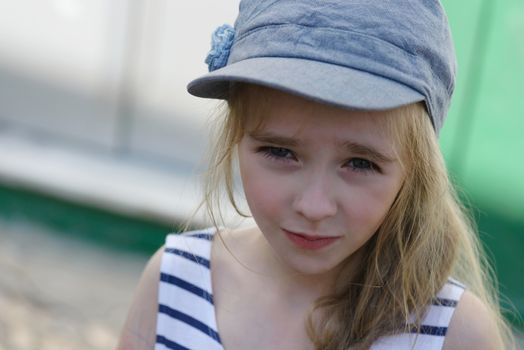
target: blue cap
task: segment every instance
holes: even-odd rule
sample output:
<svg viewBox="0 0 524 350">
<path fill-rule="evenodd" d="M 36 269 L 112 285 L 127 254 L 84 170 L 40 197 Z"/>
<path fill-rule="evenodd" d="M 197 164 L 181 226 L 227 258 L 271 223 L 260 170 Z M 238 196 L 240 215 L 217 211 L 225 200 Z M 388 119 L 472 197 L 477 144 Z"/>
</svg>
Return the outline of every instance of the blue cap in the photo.
<svg viewBox="0 0 524 350">
<path fill-rule="evenodd" d="M 239 13 L 234 28 L 226 25 L 219 28 L 213 35 L 212 48 L 206 60 L 210 69 L 209 73 L 188 83 L 188 91 L 195 96 L 210 98 L 227 99 L 231 82 L 247 82 L 275 88 L 321 102 L 352 109 L 375 110 L 389 109 L 424 100 L 437 135 L 441 128 L 448 110 L 455 82 L 456 70 L 456 58 L 447 17 L 439 1 L 433 0 L 390 0 L 372 1 L 350 0 L 243 0 L 240 4 Z"/>
</svg>

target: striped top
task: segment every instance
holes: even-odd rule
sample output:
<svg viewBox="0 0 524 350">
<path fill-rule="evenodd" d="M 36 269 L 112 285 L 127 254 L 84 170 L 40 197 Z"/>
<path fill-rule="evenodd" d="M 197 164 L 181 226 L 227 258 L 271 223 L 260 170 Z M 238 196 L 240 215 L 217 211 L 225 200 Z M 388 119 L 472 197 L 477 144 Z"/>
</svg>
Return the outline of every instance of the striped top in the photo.
<svg viewBox="0 0 524 350">
<path fill-rule="evenodd" d="M 164 253 L 162 257 L 158 298 L 158 308 L 155 350 L 173 349 L 180 350 L 224 350 L 218 331 L 213 300 L 210 264 L 211 246 L 214 229 L 209 229 L 181 234 L 167 235 Z M 442 349 L 447 329 L 456 306 L 464 290 L 463 286 L 451 279 L 438 294 L 423 320 L 421 330 L 379 338 L 372 346 L 370 350 L 393 350 L 397 349 L 432 350 Z"/>
</svg>

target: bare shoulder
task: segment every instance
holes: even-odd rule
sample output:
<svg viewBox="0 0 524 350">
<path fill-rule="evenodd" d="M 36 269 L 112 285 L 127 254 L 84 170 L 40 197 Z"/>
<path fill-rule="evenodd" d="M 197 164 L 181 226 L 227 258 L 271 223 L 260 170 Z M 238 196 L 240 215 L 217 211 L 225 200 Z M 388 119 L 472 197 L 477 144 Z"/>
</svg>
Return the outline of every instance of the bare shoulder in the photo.
<svg viewBox="0 0 524 350">
<path fill-rule="evenodd" d="M 451 320 L 446 337 L 443 349 L 446 350 L 467 349 L 488 350 L 493 350 L 504 349 L 502 340 L 496 325 L 496 321 L 486 305 L 476 296 L 469 291 L 465 291 L 458 304 Z"/>
<path fill-rule="evenodd" d="M 158 289 L 160 268 L 164 247 L 161 247 L 150 259 L 146 266 L 138 283 L 128 315 L 121 333 L 118 350 L 148 350 L 153 349 L 156 341 L 156 321 L 158 305 Z"/>
</svg>

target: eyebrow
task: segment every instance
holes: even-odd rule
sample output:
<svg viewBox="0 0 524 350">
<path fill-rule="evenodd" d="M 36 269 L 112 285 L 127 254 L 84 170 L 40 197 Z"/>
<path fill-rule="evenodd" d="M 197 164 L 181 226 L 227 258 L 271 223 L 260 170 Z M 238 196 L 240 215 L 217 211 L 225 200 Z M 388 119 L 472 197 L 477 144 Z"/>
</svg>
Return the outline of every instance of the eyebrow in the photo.
<svg viewBox="0 0 524 350">
<path fill-rule="evenodd" d="M 388 163 L 396 160 L 392 157 L 388 156 L 381 152 L 371 146 L 366 145 L 359 143 L 350 141 L 346 141 L 342 143 L 343 147 L 350 151 L 350 152 L 367 156 L 379 162 Z"/>
<path fill-rule="evenodd" d="M 337 142 L 337 145 L 349 151 L 349 152 L 368 157 L 378 162 L 387 163 L 395 161 L 396 160 L 371 146 L 352 141 L 345 141 L 343 142 Z M 299 146 L 299 141 L 293 138 L 273 134 L 266 132 L 257 132 L 255 131 L 247 134 L 252 138 L 260 142 L 274 144 L 281 146 L 294 147 Z"/>
<path fill-rule="evenodd" d="M 284 146 L 297 146 L 299 143 L 296 139 L 288 137 L 276 135 L 269 133 L 256 132 L 252 132 L 247 134 L 255 140 L 265 143 L 270 143 L 279 145 Z"/>
</svg>

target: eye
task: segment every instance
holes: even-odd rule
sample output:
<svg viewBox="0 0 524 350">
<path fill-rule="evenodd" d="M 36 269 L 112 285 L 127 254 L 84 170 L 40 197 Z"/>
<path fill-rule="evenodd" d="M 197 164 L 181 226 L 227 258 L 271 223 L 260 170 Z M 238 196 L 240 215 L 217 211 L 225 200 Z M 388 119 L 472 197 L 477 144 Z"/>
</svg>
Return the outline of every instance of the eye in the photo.
<svg viewBox="0 0 524 350">
<path fill-rule="evenodd" d="M 282 147 L 264 146 L 259 149 L 259 152 L 262 152 L 264 156 L 274 159 L 279 160 L 292 160 L 296 159 L 294 153 L 290 150 Z"/>
<path fill-rule="evenodd" d="M 376 164 L 368 160 L 361 158 L 351 158 L 347 163 L 350 168 L 355 171 L 364 172 L 371 172 L 378 171 L 380 170 Z"/>
</svg>

